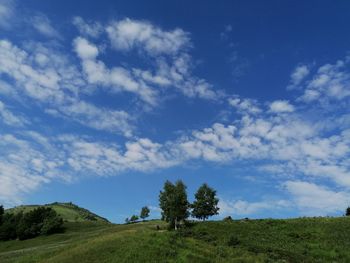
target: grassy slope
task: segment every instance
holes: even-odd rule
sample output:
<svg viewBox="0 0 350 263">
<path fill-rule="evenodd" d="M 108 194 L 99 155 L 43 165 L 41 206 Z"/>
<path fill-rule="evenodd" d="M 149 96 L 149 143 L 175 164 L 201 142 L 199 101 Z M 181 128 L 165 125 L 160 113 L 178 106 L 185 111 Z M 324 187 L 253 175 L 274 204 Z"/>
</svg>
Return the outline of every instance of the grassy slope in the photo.
<svg viewBox="0 0 350 263">
<path fill-rule="evenodd" d="M 51 203 L 53 204 L 42 205 L 45 207 L 50 207 L 54 209 L 65 221 L 73 222 L 90 221 L 87 217 L 94 218 L 98 221 L 104 222 L 108 222 L 108 220 L 95 214 L 88 210 L 75 205 L 70 203 Z M 25 206 L 20 206 L 13 208 L 8 209 L 5 211 L 9 213 L 28 212 L 40 206 L 41 205 L 23 205 Z"/>
<path fill-rule="evenodd" d="M 162 230 L 155 230 L 158 223 L 164 230 L 165 224 L 159 221 L 153 221 L 128 225 L 118 225 L 87 222 L 73 223 L 67 223 L 67 229 L 65 233 L 23 241 L 14 241 L 0 242 L 0 262 L 133 262 L 290 262 L 350 262 L 350 218 L 307 218 L 303 219 L 279 220 L 257 220 L 226 222 L 211 222 L 197 223 L 186 229 L 178 232 Z"/>
</svg>

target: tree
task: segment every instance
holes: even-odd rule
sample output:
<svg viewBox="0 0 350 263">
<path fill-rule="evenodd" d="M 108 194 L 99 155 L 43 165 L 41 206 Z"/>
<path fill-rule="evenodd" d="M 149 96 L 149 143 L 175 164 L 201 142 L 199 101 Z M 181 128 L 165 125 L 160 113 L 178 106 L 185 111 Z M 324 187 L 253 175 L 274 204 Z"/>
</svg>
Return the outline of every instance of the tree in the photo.
<svg viewBox="0 0 350 263">
<path fill-rule="evenodd" d="M 47 235 L 63 231 L 62 224 L 63 226 L 63 221 L 53 209 L 49 207 L 39 207 L 29 212 L 24 214 L 21 218 L 17 226 L 16 230 L 18 238 L 22 240 L 35 237 L 39 235 L 43 234 Z"/>
<path fill-rule="evenodd" d="M 346 216 L 350 216 L 350 208 L 349 206 L 346 210 Z"/>
<path fill-rule="evenodd" d="M 130 222 L 129 218 L 126 218 L 125 221 L 126 224 L 129 224 Z"/>
<path fill-rule="evenodd" d="M 145 219 L 145 218 L 149 217 L 150 209 L 146 206 L 144 207 L 142 207 L 140 215 L 140 219 L 141 217 L 144 221 Z"/>
<path fill-rule="evenodd" d="M 130 219 L 130 222 L 134 223 L 135 222 L 140 218 L 136 215 L 132 215 Z"/>
<path fill-rule="evenodd" d="M 205 220 L 209 217 L 218 214 L 218 198 L 216 198 L 216 191 L 212 188 L 207 185 L 208 184 L 203 184 L 198 190 L 195 195 L 195 199 L 196 199 L 192 205 L 193 210 L 192 211 L 192 215 L 197 218 L 200 219 Z"/>
<path fill-rule="evenodd" d="M 162 219 L 170 223 L 170 226 L 177 230 L 178 224 L 189 216 L 188 207 L 189 209 L 189 203 L 187 199 L 186 187 L 183 182 L 180 180 L 173 184 L 170 181 L 166 181 L 164 185 L 163 191 L 160 192 L 159 199 L 159 205 L 162 211 Z"/>
<path fill-rule="evenodd" d="M 1 225 L 3 221 L 4 209 L 2 205 L 0 205 L 0 225 Z"/>
</svg>

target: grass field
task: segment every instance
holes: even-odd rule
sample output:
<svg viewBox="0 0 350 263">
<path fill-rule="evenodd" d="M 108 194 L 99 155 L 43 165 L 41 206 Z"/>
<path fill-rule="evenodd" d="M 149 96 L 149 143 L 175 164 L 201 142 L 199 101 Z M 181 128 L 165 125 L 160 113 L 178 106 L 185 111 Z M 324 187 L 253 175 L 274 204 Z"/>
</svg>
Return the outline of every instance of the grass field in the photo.
<svg viewBox="0 0 350 263">
<path fill-rule="evenodd" d="M 27 205 L 19 206 L 9 209 L 6 210 L 7 213 L 17 213 L 21 212 L 25 213 L 39 207 L 50 207 L 56 211 L 65 221 L 72 222 L 91 221 L 95 221 L 108 222 L 108 220 L 88 210 L 71 203 L 59 203 L 57 202 L 55 203 L 43 205 Z"/>
<path fill-rule="evenodd" d="M 0 262 L 72 262 L 76 263 L 81 262 L 350 262 L 350 218 L 299 218 L 301 219 L 277 220 L 242 220 L 230 222 L 204 222 L 194 223 L 188 227 L 175 232 L 166 230 L 166 225 L 160 221 L 152 221 L 126 225 L 117 225 L 100 222 L 67 222 L 65 233 L 48 236 L 43 236 L 29 240 L 0 242 Z M 161 230 L 156 230 L 156 225 L 160 226 Z"/>
</svg>

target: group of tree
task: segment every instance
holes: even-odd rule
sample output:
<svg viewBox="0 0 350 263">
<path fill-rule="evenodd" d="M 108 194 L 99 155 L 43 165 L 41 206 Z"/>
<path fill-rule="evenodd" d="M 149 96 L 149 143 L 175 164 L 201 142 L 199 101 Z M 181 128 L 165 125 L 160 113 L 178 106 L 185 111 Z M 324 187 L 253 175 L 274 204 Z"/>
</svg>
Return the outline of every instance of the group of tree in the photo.
<svg viewBox="0 0 350 263">
<path fill-rule="evenodd" d="M 147 206 L 143 206 L 145 207 L 142 207 L 139 217 L 138 215 L 133 215 L 129 218 L 127 218 L 125 219 L 125 223 L 134 223 L 138 221 L 140 217 L 144 222 L 146 218 L 149 217 L 150 211 L 150 210 Z"/>
<path fill-rule="evenodd" d="M 32 238 L 41 235 L 47 235 L 63 231 L 63 221 L 61 217 L 51 208 L 43 207 L 39 207 L 30 211 L 26 213 L 21 212 L 17 213 L 4 213 L 4 209 L 3 206 L 0 206 L 0 240 L 7 240 L 18 239 L 22 240 Z"/>
<path fill-rule="evenodd" d="M 203 220 L 203 221 L 207 219 L 211 216 L 218 214 L 219 209 L 218 206 L 218 199 L 216 196 L 216 191 L 212 188 L 207 185 L 208 184 L 203 184 L 197 191 L 195 195 L 195 200 L 192 204 L 188 202 L 187 196 L 186 187 L 184 183 L 180 180 L 174 184 L 167 180 L 164 185 L 163 191 L 160 192 L 159 199 L 159 205 L 162 211 L 162 219 L 169 223 L 171 227 L 176 230 L 181 222 L 183 222 L 191 215 L 196 218 Z"/>
<path fill-rule="evenodd" d="M 347 207 L 345 215 L 348 216 L 350 216 L 350 207 Z"/>
</svg>

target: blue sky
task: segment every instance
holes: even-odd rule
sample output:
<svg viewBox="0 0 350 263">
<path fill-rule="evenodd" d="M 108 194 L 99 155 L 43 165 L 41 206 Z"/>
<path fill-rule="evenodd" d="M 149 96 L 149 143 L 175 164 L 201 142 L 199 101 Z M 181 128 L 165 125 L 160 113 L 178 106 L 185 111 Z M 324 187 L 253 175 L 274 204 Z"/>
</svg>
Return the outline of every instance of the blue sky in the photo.
<svg viewBox="0 0 350 263">
<path fill-rule="evenodd" d="M 350 112 L 350 70 L 349 1 L 204 1 L 198 2 L 178 1 L 23 1 L 0 0 L 0 202 L 7 207 L 24 204 L 72 201 L 118 223 L 138 211 L 147 204 L 154 218 L 159 216 L 158 195 L 165 180 L 182 179 L 188 187 L 189 200 L 193 200 L 194 192 L 204 181 L 215 188 L 220 199 L 220 218 L 230 215 L 236 218 L 289 217 L 317 215 L 341 215 L 350 203 Z"/>
</svg>

